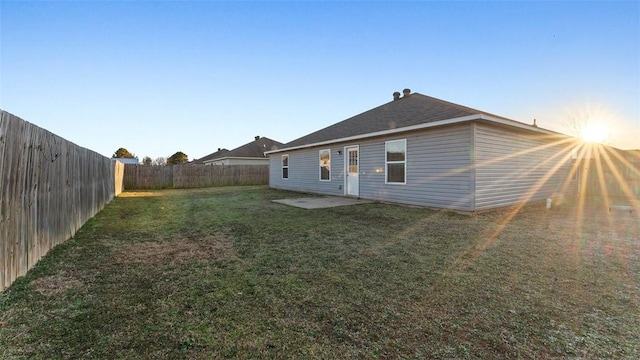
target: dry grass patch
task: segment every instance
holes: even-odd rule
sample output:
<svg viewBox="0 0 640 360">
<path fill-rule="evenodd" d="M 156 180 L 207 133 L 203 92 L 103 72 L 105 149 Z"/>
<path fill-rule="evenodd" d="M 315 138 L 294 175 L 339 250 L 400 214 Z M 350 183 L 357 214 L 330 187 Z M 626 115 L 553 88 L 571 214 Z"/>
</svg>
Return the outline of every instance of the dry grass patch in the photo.
<svg viewBox="0 0 640 360">
<path fill-rule="evenodd" d="M 182 264 L 194 261 L 215 261 L 226 260 L 236 258 L 237 255 L 229 238 L 221 233 L 214 235 L 209 235 L 199 239 L 177 238 L 152 242 L 142 242 L 117 244 L 113 252 L 113 261 L 119 263 L 140 263 L 146 265 L 171 265 Z"/>
<path fill-rule="evenodd" d="M 38 293 L 45 296 L 54 296 L 62 293 L 68 290 L 73 289 L 80 288 L 84 286 L 83 282 L 71 276 L 67 276 L 63 273 L 58 275 L 46 276 L 31 281 L 31 284 Z"/>
<path fill-rule="evenodd" d="M 127 191 L 120 194 L 119 197 L 126 198 L 147 197 L 151 197 L 162 196 L 163 194 L 162 192 L 158 191 Z"/>
</svg>

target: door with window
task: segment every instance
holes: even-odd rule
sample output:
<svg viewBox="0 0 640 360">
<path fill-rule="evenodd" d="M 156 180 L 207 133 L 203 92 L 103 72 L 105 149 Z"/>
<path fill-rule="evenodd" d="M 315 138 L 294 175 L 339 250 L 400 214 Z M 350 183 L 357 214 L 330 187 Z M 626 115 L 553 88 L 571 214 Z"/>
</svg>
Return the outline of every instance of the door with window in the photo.
<svg viewBox="0 0 640 360">
<path fill-rule="evenodd" d="M 351 196 L 359 196 L 359 146 L 354 146 L 352 147 L 346 147 L 345 150 L 346 178 L 345 176 L 345 191 L 346 195 Z"/>
</svg>

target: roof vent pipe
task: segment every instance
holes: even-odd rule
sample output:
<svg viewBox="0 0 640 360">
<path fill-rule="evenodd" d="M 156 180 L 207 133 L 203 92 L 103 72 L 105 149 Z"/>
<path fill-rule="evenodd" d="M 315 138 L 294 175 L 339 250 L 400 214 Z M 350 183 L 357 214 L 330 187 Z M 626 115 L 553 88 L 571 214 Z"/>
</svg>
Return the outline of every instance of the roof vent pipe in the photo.
<svg viewBox="0 0 640 360">
<path fill-rule="evenodd" d="M 538 127 L 537 124 L 535 117 L 533 120 L 533 125 L 531 126 L 535 127 Z"/>
<path fill-rule="evenodd" d="M 407 88 L 403 90 L 403 97 L 405 98 L 410 96 L 411 90 Z"/>
<path fill-rule="evenodd" d="M 255 140 L 259 140 L 260 138 L 260 136 L 255 136 Z"/>
<path fill-rule="evenodd" d="M 400 93 L 396 91 L 396 92 L 393 93 L 393 100 L 396 101 L 400 99 L 400 95 L 401 95 Z"/>
</svg>

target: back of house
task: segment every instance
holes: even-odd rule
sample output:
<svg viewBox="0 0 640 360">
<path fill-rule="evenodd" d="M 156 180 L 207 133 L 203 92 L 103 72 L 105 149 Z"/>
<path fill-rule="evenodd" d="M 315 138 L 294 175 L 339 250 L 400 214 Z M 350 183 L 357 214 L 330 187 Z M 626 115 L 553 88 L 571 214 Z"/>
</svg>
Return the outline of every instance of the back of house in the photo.
<svg viewBox="0 0 640 360">
<path fill-rule="evenodd" d="M 403 96 L 396 92 L 392 101 L 292 141 L 268 153 L 270 166 L 270 187 L 275 188 L 331 195 L 356 197 L 366 199 L 472 212 L 508 206 L 524 202 L 544 199 L 565 192 L 576 191 L 573 173 L 572 149 L 576 146 L 575 139 L 555 132 L 417 93 L 405 89 Z"/>
</svg>

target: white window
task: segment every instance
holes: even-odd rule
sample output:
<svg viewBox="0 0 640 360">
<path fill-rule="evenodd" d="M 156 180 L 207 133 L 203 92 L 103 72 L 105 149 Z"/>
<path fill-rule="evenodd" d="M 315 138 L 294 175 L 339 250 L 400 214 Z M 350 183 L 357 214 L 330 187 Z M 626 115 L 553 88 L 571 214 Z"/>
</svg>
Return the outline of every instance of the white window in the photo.
<svg viewBox="0 0 640 360">
<path fill-rule="evenodd" d="M 406 184 L 406 139 L 399 140 L 394 140 L 385 142 L 386 160 L 386 183 L 399 184 Z"/>
<path fill-rule="evenodd" d="M 320 180 L 323 181 L 330 181 L 330 151 L 329 149 L 319 150 L 319 164 Z"/>
<path fill-rule="evenodd" d="M 282 155 L 281 159 L 282 161 L 282 178 L 284 179 L 288 179 L 289 177 L 289 155 Z"/>
</svg>

